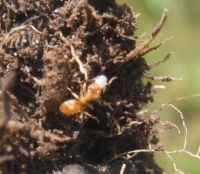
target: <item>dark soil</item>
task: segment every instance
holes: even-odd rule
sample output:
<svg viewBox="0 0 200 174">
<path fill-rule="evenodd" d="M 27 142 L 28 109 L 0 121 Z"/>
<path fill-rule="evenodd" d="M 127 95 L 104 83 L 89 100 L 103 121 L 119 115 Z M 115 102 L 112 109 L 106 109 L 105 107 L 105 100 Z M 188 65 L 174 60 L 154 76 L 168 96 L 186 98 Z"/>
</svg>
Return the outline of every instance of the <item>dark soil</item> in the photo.
<svg viewBox="0 0 200 174">
<path fill-rule="evenodd" d="M 48 173 L 61 174 L 93 174 L 97 173 L 104 174 L 159 174 L 163 171 L 155 164 L 152 153 L 139 153 L 129 156 L 127 152 L 142 149 L 148 149 L 150 140 L 153 135 L 154 121 L 147 115 L 142 116 L 137 114 L 148 102 L 153 100 L 152 95 L 152 84 L 143 80 L 144 74 L 150 69 L 142 55 L 134 59 L 126 59 L 127 55 L 135 48 L 135 41 L 132 37 L 136 30 L 135 14 L 127 5 L 120 6 L 113 0 L 56 0 L 17 0 L 13 1 L 7 0 L 0 0 L 0 66 L 1 88 L 0 153 L 0 173 L 11 174 L 17 173 L 40 174 Z M 83 86 L 87 86 L 93 83 L 92 79 L 102 74 L 111 80 L 102 93 L 100 99 L 92 102 L 82 108 L 82 112 L 67 117 L 58 110 L 63 101 L 74 98 L 69 89 L 78 95 L 84 92 Z M 81 70 L 80 61 L 83 65 Z"/>
</svg>

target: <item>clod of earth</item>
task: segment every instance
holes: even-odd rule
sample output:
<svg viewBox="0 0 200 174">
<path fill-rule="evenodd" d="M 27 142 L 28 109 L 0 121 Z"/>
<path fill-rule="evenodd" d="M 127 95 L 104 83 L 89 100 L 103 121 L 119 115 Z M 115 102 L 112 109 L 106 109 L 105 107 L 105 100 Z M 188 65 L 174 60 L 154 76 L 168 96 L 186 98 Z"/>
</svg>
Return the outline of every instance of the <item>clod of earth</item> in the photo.
<svg viewBox="0 0 200 174">
<path fill-rule="evenodd" d="M 167 17 L 166 9 L 160 22 L 154 29 L 151 35 L 145 42 L 138 46 L 134 37 L 136 29 L 136 14 L 126 5 L 119 5 L 113 0 L 47 0 L 19 0 L 14 1 L 0 1 L 0 48 L 1 106 L 0 135 L 0 173 L 32 173 L 36 174 L 53 173 L 66 173 L 70 170 L 84 173 L 117 174 L 136 174 L 163 173 L 154 161 L 152 153 L 139 153 L 130 157 L 127 152 L 142 149 L 147 149 L 152 135 L 154 123 L 147 115 L 142 116 L 137 114 L 145 104 L 153 100 L 151 82 L 143 82 L 143 76 L 150 69 L 143 56 L 148 52 L 149 46 L 161 29 Z M 88 98 L 82 103 L 79 110 L 66 116 L 58 109 L 64 101 L 86 99 L 86 94 Z M 97 83 L 96 77 L 104 77 L 108 79 L 108 83 L 98 90 L 96 95 L 91 86 Z"/>
</svg>

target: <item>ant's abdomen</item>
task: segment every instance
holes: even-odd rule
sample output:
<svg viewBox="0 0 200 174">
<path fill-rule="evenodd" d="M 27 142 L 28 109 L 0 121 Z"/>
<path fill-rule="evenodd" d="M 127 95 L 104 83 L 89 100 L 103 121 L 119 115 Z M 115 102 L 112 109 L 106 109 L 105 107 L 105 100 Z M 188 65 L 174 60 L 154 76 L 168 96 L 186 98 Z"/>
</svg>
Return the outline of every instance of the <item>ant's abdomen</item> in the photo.
<svg viewBox="0 0 200 174">
<path fill-rule="evenodd" d="M 76 99 L 70 99 L 68 100 L 67 100 L 61 104 L 59 108 L 60 112 L 64 114 L 66 116 L 68 116 L 81 112 L 82 108 L 82 105 L 80 101 Z"/>
</svg>

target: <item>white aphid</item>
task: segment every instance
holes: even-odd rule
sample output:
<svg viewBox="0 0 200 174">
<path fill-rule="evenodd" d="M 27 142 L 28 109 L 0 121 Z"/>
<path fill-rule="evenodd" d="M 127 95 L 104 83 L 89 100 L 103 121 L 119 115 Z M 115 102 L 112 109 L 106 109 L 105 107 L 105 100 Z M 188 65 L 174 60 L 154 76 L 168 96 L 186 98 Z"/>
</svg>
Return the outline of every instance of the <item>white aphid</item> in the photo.
<svg viewBox="0 0 200 174">
<path fill-rule="evenodd" d="M 107 83 L 107 77 L 104 75 L 99 75 L 101 76 L 97 76 L 94 80 L 94 83 L 100 87 L 102 89 L 106 87 Z"/>
</svg>

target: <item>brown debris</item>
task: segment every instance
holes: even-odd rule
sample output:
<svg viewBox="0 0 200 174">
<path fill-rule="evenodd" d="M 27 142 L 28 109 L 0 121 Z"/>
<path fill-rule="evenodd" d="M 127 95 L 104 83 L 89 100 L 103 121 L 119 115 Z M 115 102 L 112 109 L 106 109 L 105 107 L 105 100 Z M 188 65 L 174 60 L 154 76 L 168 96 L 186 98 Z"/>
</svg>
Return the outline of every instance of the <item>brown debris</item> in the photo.
<svg viewBox="0 0 200 174">
<path fill-rule="evenodd" d="M 134 50 L 129 53 L 126 58 L 127 61 L 131 59 L 136 59 L 143 55 L 145 55 L 143 54 L 149 51 L 146 51 L 152 42 L 156 37 L 162 28 L 165 23 L 168 16 L 168 11 L 166 8 L 163 13 L 162 18 L 161 17 L 160 21 L 153 30 L 150 36 L 147 40 L 143 41 L 145 42 L 135 48 L 134 49 Z"/>
</svg>

